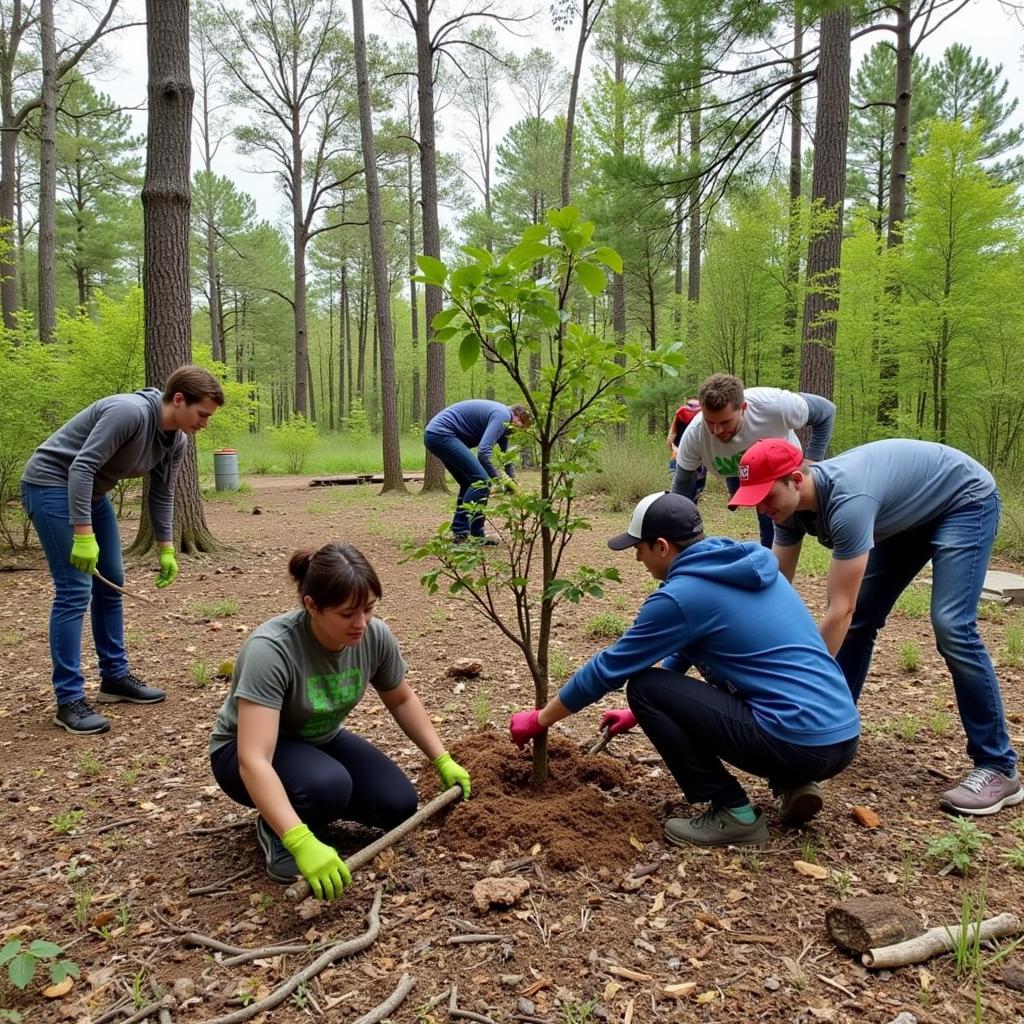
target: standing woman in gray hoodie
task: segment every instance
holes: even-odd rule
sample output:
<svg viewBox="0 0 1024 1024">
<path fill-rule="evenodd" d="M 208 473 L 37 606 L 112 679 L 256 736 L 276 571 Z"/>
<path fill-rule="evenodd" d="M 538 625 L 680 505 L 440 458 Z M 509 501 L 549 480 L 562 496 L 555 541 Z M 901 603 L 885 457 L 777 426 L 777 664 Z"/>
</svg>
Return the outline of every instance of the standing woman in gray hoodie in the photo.
<svg viewBox="0 0 1024 1024">
<path fill-rule="evenodd" d="M 121 593 L 93 578 L 96 571 L 120 587 L 124 582 L 120 532 L 108 492 L 123 479 L 149 475 L 149 511 L 160 554 L 156 587 L 167 587 L 178 574 L 172 530 L 175 481 L 189 436 L 197 433 L 225 401 L 221 384 L 202 366 L 181 366 L 170 375 L 162 395 L 157 387 L 102 398 L 77 414 L 44 441 L 29 459 L 21 480 L 22 503 L 40 538 L 54 583 L 55 595 L 51 611 L 49 634 L 57 708 L 54 723 L 76 735 L 103 733 L 110 729 L 110 721 L 92 709 L 85 696 L 85 682 L 81 667 L 81 641 L 85 611 L 89 609 L 101 680 L 99 702 L 159 703 L 166 697 L 163 690 L 143 684 L 130 670 L 125 649 Z"/>
</svg>

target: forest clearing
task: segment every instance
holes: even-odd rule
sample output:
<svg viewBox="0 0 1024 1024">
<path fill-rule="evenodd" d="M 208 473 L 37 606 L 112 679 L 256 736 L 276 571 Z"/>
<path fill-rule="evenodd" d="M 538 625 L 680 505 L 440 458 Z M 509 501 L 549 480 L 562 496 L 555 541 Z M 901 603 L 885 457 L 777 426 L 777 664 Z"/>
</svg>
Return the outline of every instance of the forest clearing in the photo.
<svg viewBox="0 0 1024 1024">
<path fill-rule="evenodd" d="M 121 1004 L 118 1021 L 173 991 L 180 1004 L 173 1020 L 219 1019 L 266 995 L 313 960 L 318 945 L 362 935 L 375 890 L 383 887 L 379 937 L 366 951 L 323 970 L 269 1015 L 271 1021 L 356 1020 L 386 999 L 406 972 L 417 984 L 390 1020 L 447 1021 L 449 989 L 457 985 L 458 1007 L 502 1023 L 530 1017 L 551 1022 L 688 1020 L 890 1022 L 905 1010 L 922 1022 L 971 1020 L 976 1002 L 974 978 L 945 956 L 892 971 L 870 971 L 827 939 L 823 915 L 834 903 L 866 893 L 906 904 L 929 926 L 959 922 L 966 898 L 983 902 L 985 917 L 1020 911 L 1022 821 L 1019 809 L 976 821 L 984 838 L 961 875 L 927 849 L 956 831 L 935 797 L 963 769 L 963 739 L 945 667 L 931 645 L 918 587 L 882 634 L 861 707 L 864 739 L 854 765 L 825 785 L 825 810 L 805 830 L 786 830 L 771 819 L 771 844 L 759 849 L 682 850 L 663 843 L 660 821 L 685 802 L 642 734 L 614 738 L 606 755 L 582 752 L 597 736 L 597 708 L 577 717 L 555 743 L 551 784 L 535 798 L 525 788 L 530 759 L 507 739 L 507 713 L 531 700 L 532 685 L 516 649 L 459 603 L 425 594 L 402 546 L 432 533 L 451 499 L 380 496 L 367 487 L 310 489 L 302 477 L 256 477 L 249 490 L 208 504 L 210 525 L 229 548 L 193 563 L 159 607 L 126 600 L 126 626 L 133 662 L 148 682 L 168 688 L 166 704 L 117 708 L 113 733 L 93 738 L 69 737 L 50 725 L 45 570 L 36 553 L 15 559 L 22 571 L 0 574 L 5 688 L 0 701 L 4 838 L 0 846 L 0 930 L 59 943 L 82 972 L 63 1000 L 41 1000 L 38 983 L 6 1005 L 23 1010 L 25 1021 L 93 1020 Z M 355 875 L 353 887 L 334 904 L 296 905 L 263 872 L 251 816 L 215 787 L 206 753 L 207 733 L 228 686 L 216 668 L 235 656 L 247 630 L 296 601 L 284 569 L 297 537 L 347 538 L 379 565 L 385 595 L 379 609 L 400 640 L 411 678 L 443 735 L 474 777 L 473 793 Z M 588 500 L 594 530 L 576 537 L 572 558 L 618 565 L 624 580 L 602 600 L 562 606 L 555 631 L 556 668 L 569 674 L 631 619 L 650 583 L 631 555 L 607 552 L 603 538 L 621 528 L 623 516 Z M 986 604 L 981 630 L 998 663 L 1014 741 L 1024 740 L 1024 674 L 1018 610 Z M 437 791 L 430 769 L 370 694 L 353 713 L 353 722 L 418 779 L 424 801 Z M 1020 1020 L 1019 952 L 979 973 L 983 1020 Z M 218 965 L 227 955 L 182 940 L 188 931 L 243 948 L 309 943 L 307 955 L 269 955 L 232 967 Z M 529 883 L 512 907 L 476 908 L 473 885 L 497 873 Z M 710 530 L 755 533 L 752 515 L 725 512 L 721 488 L 701 499 Z M 344 856 L 364 846 L 374 834 L 339 824 L 337 841 Z M 803 575 L 799 590 L 816 611 L 824 600 L 821 576 Z M 481 662 L 480 676 L 459 680 L 448 668 L 464 656 Z M 148 574 L 128 567 L 128 588 L 149 594 Z M 453 936 L 496 935 L 492 941 L 451 944 Z M 869 808 L 880 821 L 868 828 L 853 809 Z M 751 791 L 769 808 L 772 795 L 756 780 Z"/>
</svg>

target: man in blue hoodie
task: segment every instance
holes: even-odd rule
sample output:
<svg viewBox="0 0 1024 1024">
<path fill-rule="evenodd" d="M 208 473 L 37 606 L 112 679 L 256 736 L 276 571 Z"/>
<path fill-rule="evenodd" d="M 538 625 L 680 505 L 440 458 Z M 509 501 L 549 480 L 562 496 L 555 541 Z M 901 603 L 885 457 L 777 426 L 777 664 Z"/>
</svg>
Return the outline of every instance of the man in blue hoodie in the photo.
<svg viewBox="0 0 1024 1024">
<path fill-rule="evenodd" d="M 503 453 L 507 451 L 509 427 L 527 428 L 532 421 L 530 410 L 521 405 L 508 406 L 494 401 L 474 399 L 454 403 L 435 415 L 424 428 L 424 443 L 427 450 L 441 461 L 454 478 L 459 488 L 456 508 L 451 527 L 454 540 L 458 543 L 471 539 L 487 544 L 496 544 L 497 540 L 484 534 L 484 517 L 479 511 L 469 512 L 466 506 L 479 506 L 487 503 L 489 481 L 501 479 L 502 473 L 491 456 L 496 445 Z M 509 463 L 503 467 L 506 480 L 514 481 L 514 467 Z"/>
<path fill-rule="evenodd" d="M 545 707 L 513 714 L 509 731 L 518 745 L 626 683 L 629 710 L 606 711 L 601 723 L 615 735 L 638 723 L 658 751 L 690 803 L 708 803 L 708 810 L 692 818 L 671 818 L 665 824 L 665 834 L 670 843 L 709 846 L 764 843 L 769 836 L 763 811 L 752 807 L 744 790 L 722 761 L 767 779 L 780 798 L 780 818 L 793 824 L 809 820 L 823 805 L 818 782 L 840 773 L 855 757 L 860 729 L 857 711 L 839 666 L 828 653 L 808 610 L 779 569 L 771 552 L 757 544 L 704 536 L 700 513 L 690 500 L 678 494 L 654 493 L 637 504 L 626 532 L 607 541 L 612 550 L 636 549 L 636 557 L 662 585 L 645 600 L 633 625 L 619 640 L 590 659 Z M 686 673 L 692 667 L 698 669 L 704 681 Z"/>
<path fill-rule="evenodd" d="M 130 671 L 124 644 L 122 594 L 94 578 L 96 572 L 118 586 L 124 585 L 120 531 L 108 493 L 122 479 L 149 475 L 149 513 L 160 554 L 156 587 L 167 587 L 178 574 L 172 527 L 175 482 L 189 437 L 200 431 L 225 400 L 220 383 L 202 366 L 181 366 L 170 375 L 163 391 L 153 388 L 101 398 L 74 416 L 39 446 L 27 462 L 21 481 L 22 505 L 39 535 L 56 590 L 50 616 L 49 635 L 57 708 L 54 723 L 77 736 L 108 732 L 111 723 L 88 704 L 81 664 L 81 643 L 85 611 L 89 609 L 101 680 L 99 702 L 157 703 L 165 699 L 164 690 L 146 685 Z"/>
</svg>

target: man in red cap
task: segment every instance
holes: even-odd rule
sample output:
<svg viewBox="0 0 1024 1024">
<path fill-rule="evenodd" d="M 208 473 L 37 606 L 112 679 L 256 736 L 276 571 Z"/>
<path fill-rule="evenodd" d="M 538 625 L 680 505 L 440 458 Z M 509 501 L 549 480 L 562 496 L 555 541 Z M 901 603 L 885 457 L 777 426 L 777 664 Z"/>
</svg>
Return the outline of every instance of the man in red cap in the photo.
<svg viewBox="0 0 1024 1024">
<path fill-rule="evenodd" d="M 961 719 L 967 735 L 967 752 L 976 766 L 958 786 L 942 794 L 939 805 L 949 813 L 987 815 L 1024 801 L 1024 789 L 1016 769 L 1017 756 L 1010 744 L 998 681 L 977 627 L 976 614 L 991 549 L 997 533 L 1001 506 L 993 477 L 984 467 L 956 448 L 919 440 L 887 439 L 856 447 L 823 462 L 808 464 L 797 446 L 772 438 L 750 446 L 739 463 L 740 486 L 728 507 L 752 506 L 775 522 L 774 550 L 784 576 L 793 580 L 804 535 L 809 533 L 834 552 L 827 579 L 828 608 L 818 627 L 828 648 L 839 662 L 855 700 L 859 698 L 870 664 L 875 639 L 895 601 L 930 559 L 932 566 L 931 618 L 937 646 L 951 673 Z"/>
</svg>

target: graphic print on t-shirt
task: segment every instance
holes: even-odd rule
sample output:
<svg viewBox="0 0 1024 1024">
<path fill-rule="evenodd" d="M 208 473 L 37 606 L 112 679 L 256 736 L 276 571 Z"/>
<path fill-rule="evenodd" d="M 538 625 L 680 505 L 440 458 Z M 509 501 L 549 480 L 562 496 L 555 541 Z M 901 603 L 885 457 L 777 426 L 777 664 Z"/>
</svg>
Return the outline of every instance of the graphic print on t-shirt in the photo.
<svg viewBox="0 0 1024 1024">
<path fill-rule="evenodd" d="M 734 477 L 738 475 L 739 463 L 745 452 L 740 452 L 729 456 L 714 456 L 714 460 L 716 472 L 725 477 Z"/>
<path fill-rule="evenodd" d="M 341 673 L 316 675 L 306 678 L 306 689 L 311 710 L 309 717 L 301 728 L 301 736 L 313 739 L 332 733 L 362 697 L 365 687 L 365 682 L 359 667 L 352 667 Z"/>
</svg>

